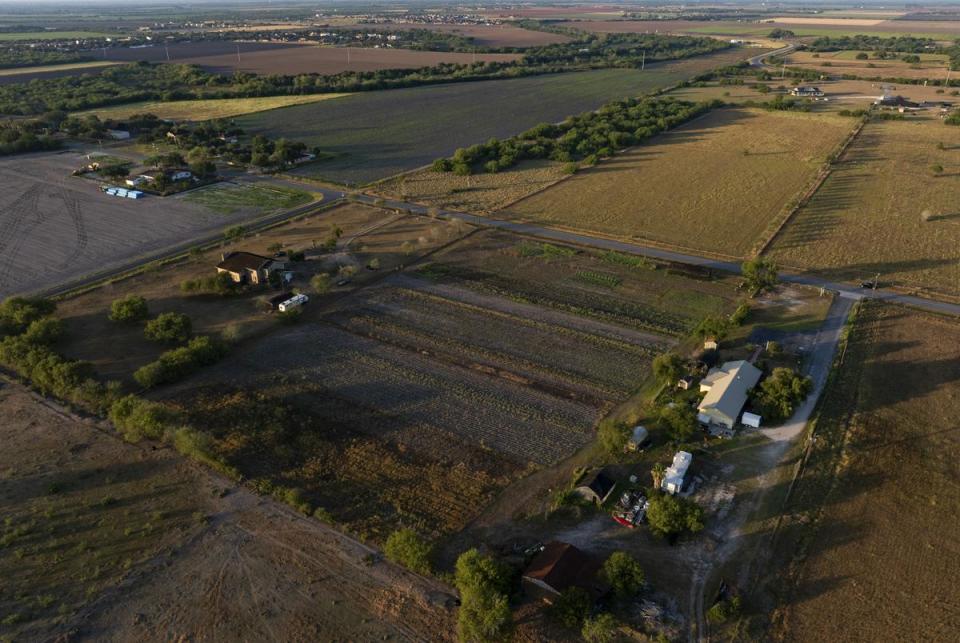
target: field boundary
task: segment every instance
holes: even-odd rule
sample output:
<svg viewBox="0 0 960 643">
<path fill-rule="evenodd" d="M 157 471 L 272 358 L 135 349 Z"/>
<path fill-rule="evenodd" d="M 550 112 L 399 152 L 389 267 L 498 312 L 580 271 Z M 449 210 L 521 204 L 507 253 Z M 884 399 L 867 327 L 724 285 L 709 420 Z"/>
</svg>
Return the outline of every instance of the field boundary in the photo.
<svg viewBox="0 0 960 643">
<path fill-rule="evenodd" d="M 819 170 L 812 183 L 780 219 L 766 239 L 761 239 L 750 252 L 749 256 L 754 257 L 762 255 L 781 234 L 788 223 L 792 221 L 795 216 L 816 194 L 833 172 L 833 166 L 846 152 L 849 147 L 858 136 L 869 121 L 869 117 L 860 120 L 858 124 L 829 156 L 827 161 Z"/>
</svg>

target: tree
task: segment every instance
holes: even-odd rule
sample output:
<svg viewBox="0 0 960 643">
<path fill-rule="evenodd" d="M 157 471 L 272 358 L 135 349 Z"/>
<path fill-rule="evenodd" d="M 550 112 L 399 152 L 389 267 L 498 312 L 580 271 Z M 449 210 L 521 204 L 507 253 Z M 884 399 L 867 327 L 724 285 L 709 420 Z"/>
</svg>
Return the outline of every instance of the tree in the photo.
<svg viewBox="0 0 960 643">
<path fill-rule="evenodd" d="M 791 416 L 795 408 L 807 397 L 813 386 L 811 378 L 801 376 L 789 368 L 781 367 L 775 369 L 771 375 L 765 379 L 754 393 L 754 401 L 765 418 L 770 422 L 775 422 L 783 420 Z"/>
<path fill-rule="evenodd" d="M 698 325 L 694 330 L 694 334 L 701 339 L 713 339 L 719 343 L 728 334 L 730 325 L 729 320 L 718 316 L 706 316 Z"/>
<path fill-rule="evenodd" d="M 755 296 L 775 287 L 777 283 L 777 266 L 773 261 L 765 257 L 756 257 L 744 262 L 741 267 L 741 271 L 745 280 L 748 290 Z"/>
<path fill-rule="evenodd" d="M 331 287 L 331 279 L 329 274 L 325 273 L 318 273 L 311 278 L 310 282 L 311 286 L 317 294 L 323 294 L 329 291 Z"/>
<path fill-rule="evenodd" d="M 652 531 L 663 537 L 674 537 L 685 532 L 695 533 L 703 530 L 703 509 L 692 500 L 662 493 L 655 493 L 650 499 L 647 514 L 647 519 Z"/>
<path fill-rule="evenodd" d="M 680 377 L 683 367 L 683 360 L 676 354 L 672 352 L 667 352 L 659 355 L 654 359 L 652 364 L 653 372 L 658 381 L 662 383 L 669 383 L 674 382 Z"/>
<path fill-rule="evenodd" d="M 392 533 L 385 542 L 384 553 L 388 559 L 420 574 L 427 575 L 431 573 L 431 566 L 430 557 L 432 553 L 432 546 L 422 538 L 411 528 L 402 528 Z"/>
<path fill-rule="evenodd" d="M 608 612 L 604 612 L 593 618 L 586 619 L 581 630 L 581 635 L 587 643 L 611 643 L 614 639 L 618 625 L 614 616 Z"/>
<path fill-rule="evenodd" d="M 141 321 L 148 318 L 149 314 L 147 303 L 143 296 L 130 295 L 122 299 L 114 300 L 111 304 L 111 311 L 108 318 L 112 321 L 126 323 Z"/>
<path fill-rule="evenodd" d="M 580 629 L 590 612 L 593 602 L 588 592 L 581 587 L 570 587 L 563 592 L 554 602 L 550 609 L 551 616 L 562 625 L 570 629 Z"/>
<path fill-rule="evenodd" d="M 675 404 L 663 408 L 660 413 L 660 421 L 666 430 L 669 436 L 676 442 L 685 442 L 693 435 L 697 427 L 697 422 L 696 415 L 692 408 L 685 404 Z"/>
<path fill-rule="evenodd" d="M 0 334 L 16 335 L 24 332 L 33 321 L 52 314 L 57 306 L 52 301 L 41 299 L 32 299 L 20 297 L 12 297 L 5 300 L 0 305 Z"/>
<path fill-rule="evenodd" d="M 604 563 L 601 569 L 601 578 L 609 585 L 615 596 L 625 599 L 630 598 L 637 594 L 643 586 L 645 581 L 644 571 L 637 560 L 625 552 L 617 550 Z"/>
<path fill-rule="evenodd" d="M 651 475 L 655 489 L 660 490 L 666 474 L 666 466 L 660 462 L 656 462 L 651 469 Z"/>
<path fill-rule="evenodd" d="M 192 333 L 192 324 L 190 318 L 185 314 L 173 312 L 159 314 L 161 315 L 146 323 L 144 334 L 147 340 L 162 342 L 182 342 L 188 340 Z"/>
<path fill-rule="evenodd" d="M 944 170 L 943 166 L 940 164 L 936 163 L 931 165 L 931 170 L 933 174 L 938 175 L 942 174 Z"/>
<path fill-rule="evenodd" d="M 867 53 L 865 52 L 860 52 L 855 55 L 856 60 L 867 60 L 869 57 Z"/>
<path fill-rule="evenodd" d="M 608 419 L 602 421 L 598 428 L 598 438 L 605 451 L 611 455 L 624 452 L 623 451 L 628 439 L 628 427 L 623 423 L 613 421 Z"/>
<path fill-rule="evenodd" d="M 504 638 L 509 630 L 512 618 L 508 600 L 511 579 L 507 568 L 491 558 L 480 554 L 475 548 L 462 553 L 456 562 L 454 580 L 460 594 L 461 604 L 458 615 L 458 634 L 461 641 L 479 642 L 494 641 Z"/>
</svg>

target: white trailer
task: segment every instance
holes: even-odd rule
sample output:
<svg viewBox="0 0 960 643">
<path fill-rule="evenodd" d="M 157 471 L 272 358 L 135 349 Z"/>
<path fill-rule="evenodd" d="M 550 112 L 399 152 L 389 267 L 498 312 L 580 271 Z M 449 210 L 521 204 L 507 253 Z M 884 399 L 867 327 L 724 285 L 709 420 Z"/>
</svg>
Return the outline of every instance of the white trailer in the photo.
<svg viewBox="0 0 960 643">
<path fill-rule="evenodd" d="M 277 309 L 281 312 L 287 312 L 301 307 L 309 301 L 307 295 L 299 294 L 279 304 Z"/>
</svg>

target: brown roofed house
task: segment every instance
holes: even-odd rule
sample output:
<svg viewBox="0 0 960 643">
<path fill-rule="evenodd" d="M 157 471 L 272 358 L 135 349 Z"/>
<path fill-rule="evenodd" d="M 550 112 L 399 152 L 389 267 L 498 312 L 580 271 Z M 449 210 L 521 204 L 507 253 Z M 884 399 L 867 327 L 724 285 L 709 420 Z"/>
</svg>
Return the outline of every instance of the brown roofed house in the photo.
<svg viewBox="0 0 960 643">
<path fill-rule="evenodd" d="M 217 266 L 218 273 L 227 273 L 235 283 L 246 283 L 259 284 L 266 280 L 268 267 L 272 261 L 270 258 L 243 251 L 236 251 L 222 255 L 222 260 Z"/>
<path fill-rule="evenodd" d="M 579 587 L 588 591 L 596 598 L 603 594 L 603 586 L 596 577 L 600 566 L 598 562 L 571 544 L 558 542 L 550 542 L 544 548 L 531 562 L 523 574 L 522 581 L 525 591 L 532 596 L 538 597 L 550 602 L 571 587 Z"/>
</svg>

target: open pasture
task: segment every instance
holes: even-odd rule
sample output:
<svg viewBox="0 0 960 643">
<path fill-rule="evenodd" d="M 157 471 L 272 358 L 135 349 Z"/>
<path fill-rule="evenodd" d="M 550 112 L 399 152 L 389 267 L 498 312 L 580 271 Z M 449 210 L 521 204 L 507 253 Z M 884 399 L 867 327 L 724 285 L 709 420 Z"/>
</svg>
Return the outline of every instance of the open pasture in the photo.
<svg viewBox="0 0 960 643">
<path fill-rule="evenodd" d="M 957 321 L 868 301 L 854 325 L 844 362 L 832 387 L 827 391 L 816 427 L 816 440 L 784 512 L 784 521 L 769 572 L 782 605 L 775 617 L 775 640 L 947 640 L 960 626 L 957 609 L 960 593 L 954 580 L 960 572 L 960 535 L 947 526 L 960 510 L 960 473 L 956 458 L 960 446 L 955 418 L 960 411 L 960 326 Z"/>
<path fill-rule="evenodd" d="M 87 162 L 83 155 L 73 152 L 24 155 L 0 160 L 0 297 L 50 287 L 114 266 L 123 265 L 138 257 L 226 227 L 240 219 L 253 217 L 261 212 L 255 208 L 246 208 L 229 215 L 219 214 L 181 197 L 147 197 L 137 200 L 109 196 L 100 191 L 95 181 L 70 176 L 70 172 Z"/>
<path fill-rule="evenodd" d="M 442 33 L 447 33 L 471 39 L 479 46 L 494 48 L 505 47 L 535 47 L 566 42 L 572 39 L 567 36 L 548 32 L 525 29 L 511 24 L 446 24 L 408 23 L 399 22 L 374 26 L 379 30 L 383 29 L 394 30 L 425 30 Z M 360 31 L 369 31 L 372 25 L 360 24 L 349 26 L 338 26 L 337 29 L 352 29 Z"/>
<path fill-rule="evenodd" d="M 816 115 L 733 108 L 717 110 L 600 164 L 509 207 L 500 214 L 552 225 L 654 242 L 735 257 L 744 256 L 758 242 L 773 219 L 810 181 L 827 157 L 853 127 L 853 120 L 829 115 Z"/>
<path fill-rule="evenodd" d="M 885 121 L 869 123 L 835 166 L 830 177 L 775 240 L 769 254 L 782 265 L 814 270 L 833 279 L 860 280 L 880 274 L 882 284 L 960 294 L 960 265 L 957 260 L 957 249 L 960 245 L 960 216 L 957 205 L 960 194 L 960 167 L 954 130 L 929 114 L 912 121 Z"/>
<path fill-rule="evenodd" d="M 942 79 L 948 76 L 948 58 L 944 56 L 925 54 L 921 56 L 921 63 L 908 63 L 898 59 L 888 60 L 873 59 L 858 60 L 854 57 L 858 52 L 850 51 L 817 53 L 803 51 L 790 54 L 785 60 L 788 66 L 800 69 L 816 71 L 825 75 L 852 75 L 861 77 Z"/>
<path fill-rule="evenodd" d="M 958 31 L 956 22 L 931 22 L 887 20 L 868 26 L 849 24 L 803 24 L 787 21 L 783 22 L 667 20 L 595 20 L 571 21 L 562 24 L 576 29 L 598 33 L 664 33 L 745 37 L 763 37 L 778 28 L 792 31 L 798 36 L 834 36 L 859 34 L 880 37 L 903 36 L 928 37 L 940 40 L 951 40 Z"/>
<path fill-rule="evenodd" d="M 342 97 L 348 94 L 312 94 L 310 95 L 298 95 L 246 98 L 172 101 L 149 101 L 118 105 L 81 112 L 76 115 L 83 116 L 90 114 L 95 115 L 101 119 L 125 119 L 137 114 L 153 114 L 162 119 L 181 121 L 199 121 L 223 118 L 232 118 L 246 114 Z"/>
<path fill-rule="evenodd" d="M 494 137 L 512 136 L 541 122 L 561 121 L 566 116 L 595 108 L 612 99 L 643 94 L 746 57 L 746 50 L 735 49 L 711 55 L 648 65 L 646 70 L 612 69 L 443 85 L 354 94 L 343 98 L 240 117 L 237 123 L 251 134 L 261 133 L 273 137 L 282 136 L 322 148 L 339 156 L 293 171 L 297 174 L 343 183 L 361 184 L 424 166 L 463 147 Z"/>
<path fill-rule="evenodd" d="M 13 31 L 0 33 L 0 41 L 6 42 L 19 41 L 69 40 L 112 37 L 116 37 L 117 33 L 111 33 L 88 31 L 69 31 L 49 30 L 51 31 L 27 32 L 23 32 Z"/>
</svg>

